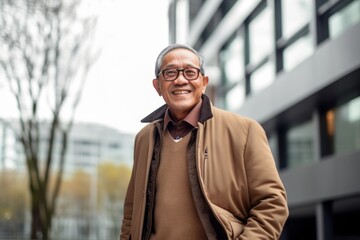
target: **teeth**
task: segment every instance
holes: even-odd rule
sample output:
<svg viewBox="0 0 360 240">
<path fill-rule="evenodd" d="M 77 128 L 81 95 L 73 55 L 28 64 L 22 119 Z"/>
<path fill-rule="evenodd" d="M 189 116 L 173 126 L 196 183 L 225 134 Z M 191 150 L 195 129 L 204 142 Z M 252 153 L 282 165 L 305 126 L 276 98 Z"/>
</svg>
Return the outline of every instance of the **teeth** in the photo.
<svg viewBox="0 0 360 240">
<path fill-rule="evenodd" d="M 172 92 L 175 94 L 185 94 L 189 93 L 189 91 L 181 90 L 179 90 L 177 91 Z"/>
</svg>

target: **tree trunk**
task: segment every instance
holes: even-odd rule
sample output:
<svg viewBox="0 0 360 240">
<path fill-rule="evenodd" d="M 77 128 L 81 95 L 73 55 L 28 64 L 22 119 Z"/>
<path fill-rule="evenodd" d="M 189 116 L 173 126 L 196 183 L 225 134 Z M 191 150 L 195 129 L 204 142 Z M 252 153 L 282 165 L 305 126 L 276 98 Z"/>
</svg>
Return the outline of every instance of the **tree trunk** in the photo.
<svg viewBox="0 0 360 240">
<path fill-rule="evenodd" d="M 51 238 L 49 236 L 50 234 L 52 215 L 52 211 L 47 203 L 46 195 L 45 191 L 40 188 L 41 184 L 36 184 L 36 186 L 33 182 L 29 185 L 31 185 L 31 210 L 32 218 L 31 227 L 31 231 L 30 235 L 31 239 L 45 239 L 47 240 Z M 34 178 L 29 180 L 34 181 Z"/>
<path fill-rule="evenodd" d="M 31 239 L 37 239 L 37 233 L 40 232 L 41 223 L 40 222 L 40 214 L 38 206 L 35 205 L 37 204 L 32 203 L 32 214 L 31 231 Z M 32 201 L 34 201 L 33 198 Z"/>
<path fill-rule="evenodd" d="M 37 194 L 32 194 L 31 198 L 32 198 L 32 212 L 31 233 L 31 239 L 46 239 L 46 240 L 50 239 L 49 234 L 50 236 L 51 216 L 51 215 L 47 213 L 48 211 L 45 206 L 46 206 L 41 199 L 42 198 L 38 198 Z"/>
</svg>

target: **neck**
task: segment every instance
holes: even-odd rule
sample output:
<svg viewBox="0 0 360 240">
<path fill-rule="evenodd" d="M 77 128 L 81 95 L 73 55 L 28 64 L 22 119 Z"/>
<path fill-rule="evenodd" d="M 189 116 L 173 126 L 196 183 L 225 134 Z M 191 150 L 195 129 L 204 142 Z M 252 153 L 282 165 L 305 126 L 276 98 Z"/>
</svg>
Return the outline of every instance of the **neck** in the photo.
<svg viewBox="0 0 360 240">
<path fill-rule="evenodd" d="M 169 109 L 169 113 L 171 120 L 175 122 L 176 123 L 177 123 L 181 121 L 186 118 L 186 116 L 190 113 L 188 112 L 183 112 L 175 114 Z"/>
</svg>

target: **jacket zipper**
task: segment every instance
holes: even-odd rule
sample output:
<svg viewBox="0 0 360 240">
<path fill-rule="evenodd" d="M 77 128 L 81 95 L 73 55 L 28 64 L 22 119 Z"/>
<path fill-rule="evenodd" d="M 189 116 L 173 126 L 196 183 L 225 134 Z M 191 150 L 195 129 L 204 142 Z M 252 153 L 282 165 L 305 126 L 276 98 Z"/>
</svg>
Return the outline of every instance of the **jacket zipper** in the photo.
<svg viewBox="0 0 360 240">
<path fill-rule="evenodd" d="M 203 183 L 200 183 L 200 188 L 202 192 L 203 195 L 206 196 L 205 193 L 204 192 L 205 182 L 206 178 L 205 177 L 207 161 L 208 161 L 208 149 L 209 148 L 205 147 L 204 152 L 203 162 L 202 171 Z M 205 198 L 205 199 L 207 203 L 208 204 L 211 211 L 215 218 L 223 228 L 225 232 L 226 235 L 226 228 L 219 218 L 215 210 L 212 208 L 208 198 L 206 197 Z"/>
<path fill-rule="evenodd" d="M 205 175 L 206 171 L 206 167 L 208 159 L 208 151 L 207 147 L 205 147 L 204 154 L 204 159 L 202 169 L 202 173 L 204 182 L 205 184 L 206 177 L 206 173 Z"/>
</svg>

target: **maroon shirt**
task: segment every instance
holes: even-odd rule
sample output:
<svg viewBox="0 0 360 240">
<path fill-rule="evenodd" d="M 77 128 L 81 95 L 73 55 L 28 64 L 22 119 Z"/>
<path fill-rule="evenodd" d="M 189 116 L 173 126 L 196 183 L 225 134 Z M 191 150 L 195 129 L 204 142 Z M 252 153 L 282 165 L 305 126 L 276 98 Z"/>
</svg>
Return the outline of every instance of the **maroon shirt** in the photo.
<svg viewBox="0 0 360 240">
<path fill-rule="evenodd" d="M 198 126 L 198 121 L 200 116 L 200 112 L 202 103 L 202 99 L 200 99 L 200 100 L 190 112 L 184 119 L 178 122 L 174 121 L 171 117 L 171 114 L 169 109 L 167 109 L 164 119 L 164 130 L 167 129 L 173 138 L 177 140 L 180 139 L 189 133 L 193 128 L 197 128 Z"/>
</svg>

